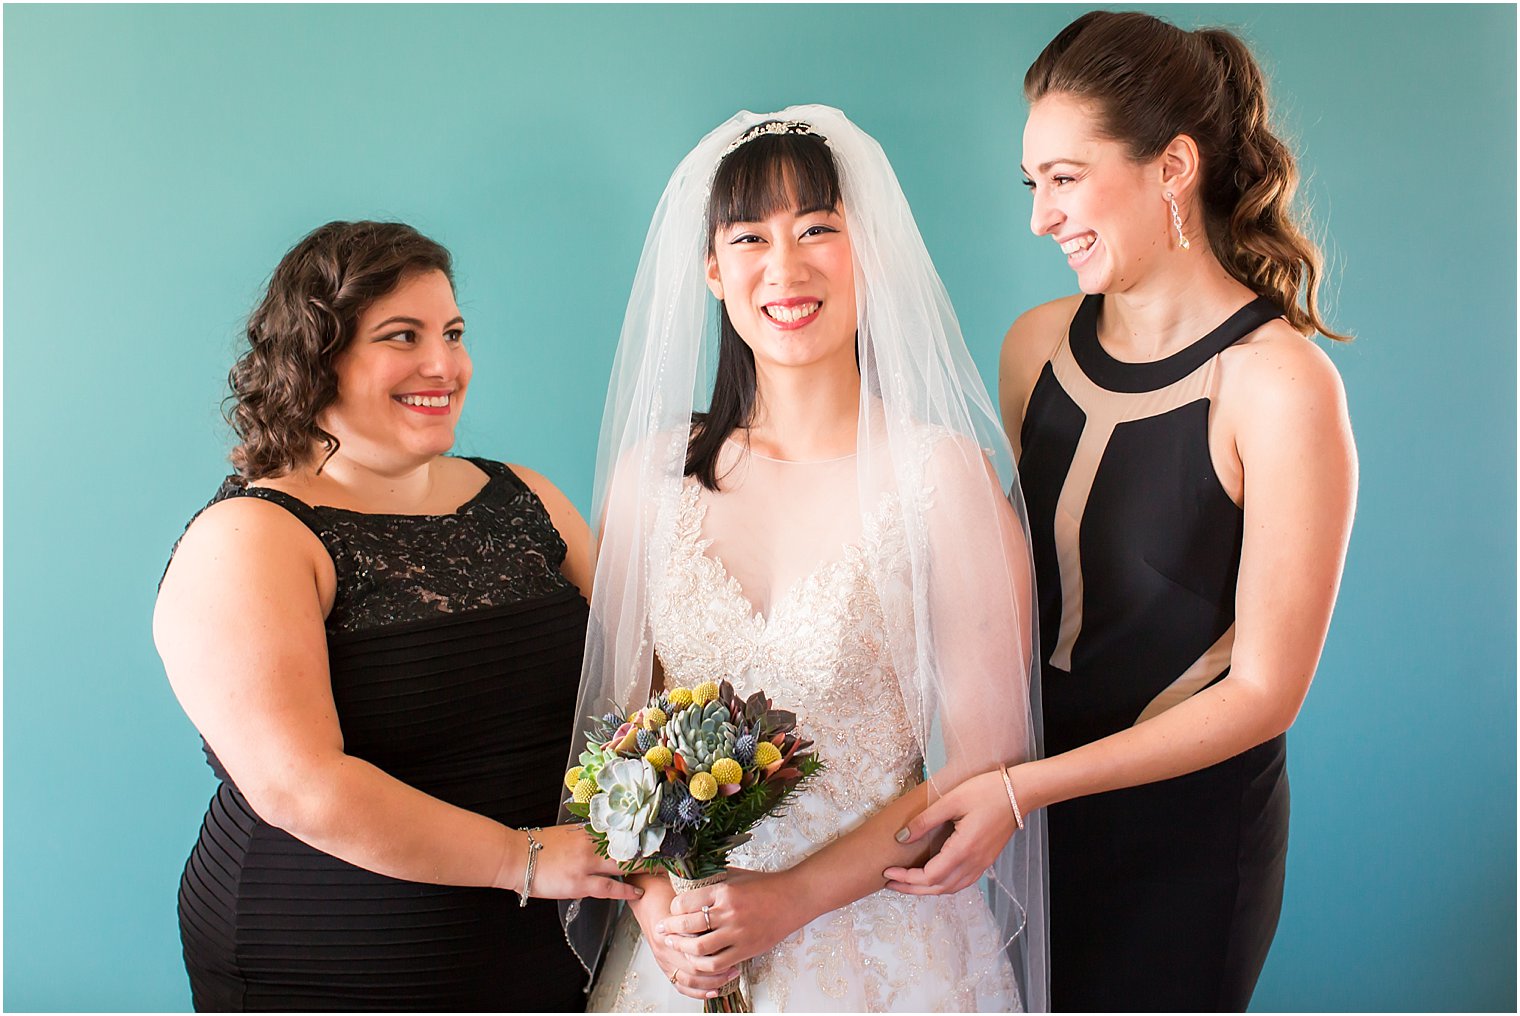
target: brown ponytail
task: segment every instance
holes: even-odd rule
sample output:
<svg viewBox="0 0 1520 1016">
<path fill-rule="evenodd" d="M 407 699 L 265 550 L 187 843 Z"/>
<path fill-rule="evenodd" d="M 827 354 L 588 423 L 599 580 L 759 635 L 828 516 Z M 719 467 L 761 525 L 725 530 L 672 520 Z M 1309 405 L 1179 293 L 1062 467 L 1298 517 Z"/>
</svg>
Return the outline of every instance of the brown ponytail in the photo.
<svg viewBox="0 0 1520 1016">
<path fill-rule="evenodd" d="M 1225 268 L 1245 286 L 1276 301 L 1293 327 L 1306 335 L 1317 331 L 1333 339 L 1350 339 L 1330 329 L 1319 311 L 1318 288 L 1323 272 L 1323 256 L 1296 220 L 1291 206 L 1299 175 L 1292 152 L 1271 130 L 1265 77 L 1245 44 L 1230 31 L 1214 28 L 1189 33 L 1148 14 L 1095 11 L 1082 16 L 1058 34 L 1028 69 L 1023 89 L 1029 102 L 1055 92 L 1098 104 L 1103 134 L 1128 146 L 1131 157 L 1143 161 L 1157 157 L 1178 135 L 1188 134 L 1198 146 L 1202 164 L 1200 194 L 1210 246 Z"/>
</svg>

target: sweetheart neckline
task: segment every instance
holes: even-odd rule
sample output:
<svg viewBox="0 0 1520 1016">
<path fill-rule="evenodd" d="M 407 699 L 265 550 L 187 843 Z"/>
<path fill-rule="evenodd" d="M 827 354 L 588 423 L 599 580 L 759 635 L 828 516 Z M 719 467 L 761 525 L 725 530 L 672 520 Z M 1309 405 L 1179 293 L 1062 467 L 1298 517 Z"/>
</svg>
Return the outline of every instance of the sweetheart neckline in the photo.
<svg viewBox="0 0 1520 1016">
<path fill-rule="evenodd" d="M 690 538 L 680 539 L 692 556 L 709 564 L 715 571 L 720 584 L 743 608 L 750 624 L 758 626 L 763 634 L 768 635 L 776 619 L 784 614 L 805 588 L 822 582 L 836 570 L 855 563 L 863 556 L 869 532 L 879 525 L 891 503 L 886 501 L 863 519 L 861 537 L 843 544 L 840 556 L 821 563 L 791 582 L 772 602 L 769 614 L 760 610 L 744 591 L 743 586 L 727 567 L 720 555 L 706 553 L 714 540 L 702 537 L 701 528 L 708 507 L 700 500 L 700 488 L 695 484 L 687 484 L 682 490 L 683 512 L 692 511 Z"/>
</svg>

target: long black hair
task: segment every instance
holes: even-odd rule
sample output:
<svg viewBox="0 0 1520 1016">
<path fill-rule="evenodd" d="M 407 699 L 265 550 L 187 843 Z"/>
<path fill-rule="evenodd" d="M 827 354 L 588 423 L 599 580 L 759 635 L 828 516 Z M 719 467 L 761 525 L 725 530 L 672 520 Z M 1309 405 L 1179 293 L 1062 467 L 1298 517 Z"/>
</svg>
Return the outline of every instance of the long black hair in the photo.
<svg viewBox="0 0 1520 1016">
<path fill-rule="evenodd" d="M 713 255 L 715 234 L 737 222 L 761 222 L 782 209 L 839 209 L 842 191 L 836 164 L 823 138 L 813 134 L 763 134 L 737 148 L 718 165 L 707 208 L 709 255 Z M 706 413 L 693 413 L 693 427 L 686 458 L 685 475 L 696 477 L 708 490 L 718 491 L 717 462 L 724 443 L 735 430 L 751 425 L 756 395 L 756 373 L 753 353 L 734 328 L 726 309 L 720 303 L 718 360 L 712 397 Z"/>
</svg>

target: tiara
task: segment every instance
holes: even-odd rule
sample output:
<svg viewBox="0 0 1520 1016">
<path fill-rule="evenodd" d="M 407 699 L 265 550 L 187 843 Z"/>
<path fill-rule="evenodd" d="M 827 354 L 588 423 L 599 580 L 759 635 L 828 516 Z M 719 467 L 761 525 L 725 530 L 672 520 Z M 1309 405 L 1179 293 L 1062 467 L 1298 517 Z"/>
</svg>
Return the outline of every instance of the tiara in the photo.
<svg viewBox="0 0 1520 1016">
<path fill-rule="evenodd" d="M 811 124 L 803 121 L 791 121 L 771 120 L 756 125 L 745 131 L 726 148 L 720 157 L 720 161 L 745 144 L 763 135 L 810 135 L 826 141 L 824 137 L 815 133 Z"/>
</svg>

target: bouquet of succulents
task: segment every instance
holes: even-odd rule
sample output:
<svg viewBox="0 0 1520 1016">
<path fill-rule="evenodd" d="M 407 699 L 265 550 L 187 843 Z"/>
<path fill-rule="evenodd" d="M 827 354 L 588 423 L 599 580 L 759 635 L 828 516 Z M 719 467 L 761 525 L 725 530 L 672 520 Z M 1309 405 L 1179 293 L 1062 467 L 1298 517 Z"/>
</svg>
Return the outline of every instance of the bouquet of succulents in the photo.
<svg viewBox="0 0 1520 1016">
<path fill-rule="evenodd" d="M 668 690 L 653 697 L 644 708 L 626 716 L 617 708 L 592 721 L 585 733 L 588 744 L 564 779 L 572 798 L 565 805 L 572 814 L 589 821 L 589 832 L 599 852 L 630 872 L 665 869 L 679 893 L 723 880 L 730 850 L 749 840 L 749 831 L 764 817 L 781 813 L 788 799 L 824 767 L 808 741 L 796 731 L 796 713 L 775 709 L 763 691 L 741 700 L 727 680 Z M 736 982 L 704 1007 L 707 1012 L 749 1011 Z"/>
</svg>

